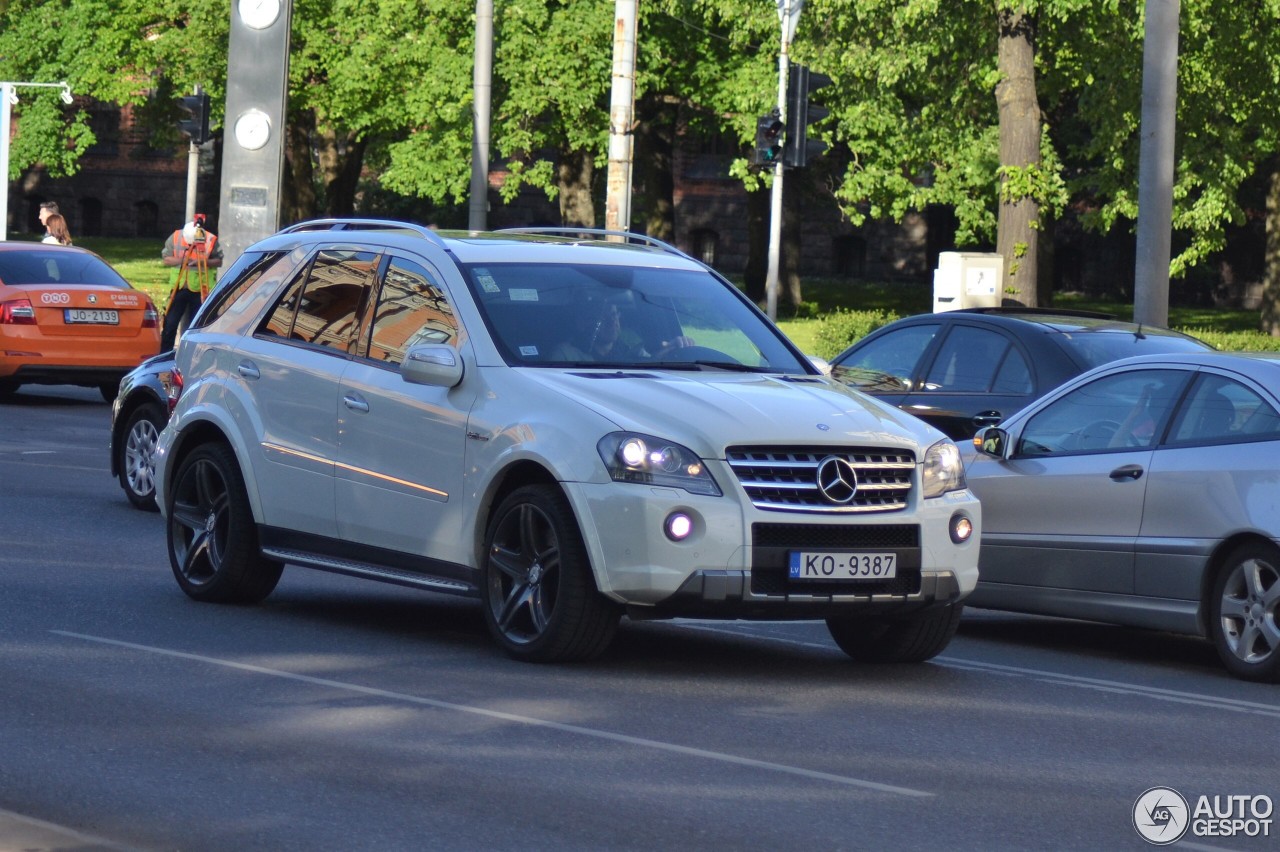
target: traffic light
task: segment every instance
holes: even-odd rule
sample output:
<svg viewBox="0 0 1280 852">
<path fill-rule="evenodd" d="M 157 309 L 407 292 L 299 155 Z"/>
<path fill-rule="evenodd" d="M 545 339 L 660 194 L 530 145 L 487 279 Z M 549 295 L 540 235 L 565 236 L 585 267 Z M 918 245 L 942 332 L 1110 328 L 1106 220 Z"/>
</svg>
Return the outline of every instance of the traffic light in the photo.
<svg viewBox="0 0 1280 852">
<path fill-rule="evenodd" d="M 199 145 L 210 139 L 209 128 L 209 97 L 206 93 L 180 97 L 179 109 L 181 116 L 178 122 L 179 131 L 190 137 L 192 143 Z"/>
<path fill-rule="evenodd" d="M 752 164 L 771 166 L 776 163 L 782 151 L 782 140 L 784 125 L 775 109 L 771 113 L 758 118 L 753 155 L 751 160 Z"/>
<path fill-rule="evenodd" d="M 825 75 L 810 72 L 806 66 L 792 64 L 789 71 L 787 101 L 788 130 L 783 155 L 783 164 L 793 167 L 804 167 L 810 158 L 819 154 L 827 147 L 822 140 L 808 140 L 808 126 L 829 116 L 829 110 L 810 101 L 811 94 L 833 82 Z"/>
</svg>

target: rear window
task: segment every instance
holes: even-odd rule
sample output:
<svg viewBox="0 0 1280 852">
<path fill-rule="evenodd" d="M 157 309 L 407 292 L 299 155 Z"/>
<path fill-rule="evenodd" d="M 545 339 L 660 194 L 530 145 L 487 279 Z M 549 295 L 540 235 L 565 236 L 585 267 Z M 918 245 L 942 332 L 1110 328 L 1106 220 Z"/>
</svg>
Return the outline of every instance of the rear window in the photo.
<svg viewBox="0 0 1280 852">
<path fill-rule="evenodd" d="M 1116 330 L 1098 330 L 1063 334 L 1061 339 L 1063 344 L 1080 364 L 1087 369 L 1132 356 L 1180 352 L 1204 351 L 1213 348 L 1194 338 L 1161 329 L 1149 330 L 1145 329 L 1140 333 Z"/>
<path fill-rule="evenodd" d="M 78 284 L 125 289 L 130 289 L 130 285 L 102 259 L 92 254 L 57 248 L 40 250 L 0 252 L 0 282 L 12 286 L 40 286 Z"/>
</svg>

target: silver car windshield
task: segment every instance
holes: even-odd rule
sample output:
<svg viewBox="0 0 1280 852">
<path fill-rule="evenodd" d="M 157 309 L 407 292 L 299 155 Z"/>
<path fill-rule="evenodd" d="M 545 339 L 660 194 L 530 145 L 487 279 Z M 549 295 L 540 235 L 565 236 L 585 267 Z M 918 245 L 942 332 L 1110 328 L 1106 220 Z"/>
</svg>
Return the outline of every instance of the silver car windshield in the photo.
<svg viewBox="0 0 1280 852">
<path fill-rule="evenodd" d="M 513 366 L 698 369 L 718 369 L 803 374 L 814 370 L 787 345 L 780 333 L 730 287 L 708 272 L 608 265 L 544 264 L 477 264 L 466 269 L 470 285 L 494 339 L 509 364 Z"/>
</svg>

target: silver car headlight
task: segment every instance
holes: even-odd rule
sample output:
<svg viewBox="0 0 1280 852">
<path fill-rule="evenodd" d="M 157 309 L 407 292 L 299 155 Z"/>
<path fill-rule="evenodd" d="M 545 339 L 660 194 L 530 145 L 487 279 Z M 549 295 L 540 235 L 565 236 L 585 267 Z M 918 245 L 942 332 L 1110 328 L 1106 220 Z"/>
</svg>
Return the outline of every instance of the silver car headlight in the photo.
<svg viewBox="0 0 1280 852">
<path fill-rule="evenodd" d="M 613 481 L 680 488 L 694 494 L 716 496 L 721 496 L 722 492 L 700 458 L 686 447 L 653 436 L 628 432 L 618 432 L 607 435 L 598 442 L 597 449 Z"/>
<path fill-rule="evenodd" d="M 961 490 L 967 488 L 963 464 L 958 447 L 948 439 L 933 444 L 925 453 L 922 476 L 923 494 L 925 498 L 937 497 L 950 491 Z"/>
</svg>

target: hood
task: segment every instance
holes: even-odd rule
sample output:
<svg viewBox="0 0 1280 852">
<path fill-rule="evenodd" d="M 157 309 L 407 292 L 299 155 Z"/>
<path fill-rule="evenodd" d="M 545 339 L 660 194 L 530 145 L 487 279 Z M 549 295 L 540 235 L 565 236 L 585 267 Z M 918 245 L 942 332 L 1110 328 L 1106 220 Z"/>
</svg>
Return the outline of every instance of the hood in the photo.
<svg viewBox="0 0 1280 852">
<path fill-rule="evenodd" d="M 611 420 L 621 429 L 645 433 L 681 443 L 704 458 L 723 458 L 726 446 L 766 444 L 818 445 L 879 445 L 910 448 L 920 456 L 925 448 L 945 436 L 916 418 L 878 400 L 845 387 L 825 377 L 735 373 L 715 371 L 691 372 L 635 370 L 597 371 L 524 369 L 525 377 Z"/>
</svg>

